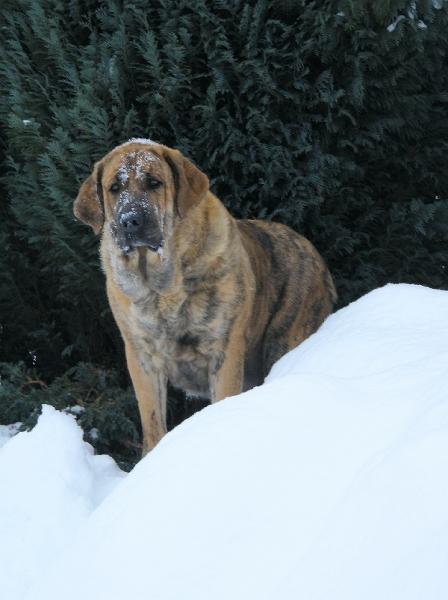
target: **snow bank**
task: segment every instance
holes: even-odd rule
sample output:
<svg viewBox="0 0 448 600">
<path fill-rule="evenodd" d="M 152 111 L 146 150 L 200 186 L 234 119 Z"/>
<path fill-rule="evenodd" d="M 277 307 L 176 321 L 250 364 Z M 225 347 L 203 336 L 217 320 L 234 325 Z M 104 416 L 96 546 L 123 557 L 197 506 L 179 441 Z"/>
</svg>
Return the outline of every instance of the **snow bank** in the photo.
<svg viewBox="0 0 448 600">
<path fill-rule="evenodd" d="M 92 446 L 82 441 L 82 432 L 72 416 L 58 412 L 49 406 L 45 406 L 34 431 L 20 433 L 6 443 L 0 452 L 0 599 L 5 600 L 14 600 L 21 598 L 30 585 L 36 581 L 42 572 L 52 567 L 90 514 L 112 490 L 124 475 L 109 456 L 94 456 Z"/>
<path fill-rule="evenodd" d="M 16 435 L 20 428 L 21 423 L 16 423 L 9 425 L 0 425 L 0 450 L 4 446 L 9 439 L 15 435 Z"/>
<path fill-rule="evenodd" d="M 12 570 L 20 563 L 29 580 L 51 563 L 27 599 L 32 600 L 74 599 L 143 600 L 261 600 L 446 599 L 448 587 L 448 293 L 402 284 L 379 289 L 330 317 L 316 334 L 278 362 L 264 386 L 203 410 L 175 429 L 137 466 L 86 520 L 86 514 L 93 510 L 93 461 L 81 441 L 70 443 L 67 438 L 77 435 L 68 417 L 52 413 L 32 434 L 21 434 L 6 444 L 0 456 L 0 478 L 3 498 L 0 513 L 11 515 L 17 530 L 27 522 L 28 546 L 11 535 L 0 565 L 9 559 Z M 62 548 L 67 540 L 63 558 L 56 564 L 53 557 L 36 556 L 42 533 L 39 521 L 57 537 L 54 547 Z M 41 456 L 26 440 L 40 436 Z M 73 542 L 74 529 L 84 520 L 82 531 Z M 23 503 L 14 509 L 9 496 Z M 68 445 L 77 456 L 65 456 Z M 7 598 L 22 598 L 19 590 Z"/>
</svg>

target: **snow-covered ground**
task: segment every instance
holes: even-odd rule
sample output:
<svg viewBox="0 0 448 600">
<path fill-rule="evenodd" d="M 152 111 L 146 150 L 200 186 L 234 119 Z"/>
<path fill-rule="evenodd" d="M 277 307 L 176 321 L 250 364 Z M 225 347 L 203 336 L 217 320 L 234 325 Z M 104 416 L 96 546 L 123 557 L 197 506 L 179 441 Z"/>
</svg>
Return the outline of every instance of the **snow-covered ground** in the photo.
<svg viewBox="0 0 448 600">
<path fill-rule="evenodd" d="M 328 318 L 318 333 L 276 363 L 264 386 L 202 410 L 173 431 L 127 476 L 108 457 L 94 456 L 73 417 L 46 407 L 34 431 L 13 436 L 0 451 L 0 599 L 5 600 L 293 600 L 446 600 L 448 596 L 448 293 L 411 285 L 390 285 L 373 292 Z M 0 442 L 8 439 L 6 429 L 1 429 Z"/>
</svg>

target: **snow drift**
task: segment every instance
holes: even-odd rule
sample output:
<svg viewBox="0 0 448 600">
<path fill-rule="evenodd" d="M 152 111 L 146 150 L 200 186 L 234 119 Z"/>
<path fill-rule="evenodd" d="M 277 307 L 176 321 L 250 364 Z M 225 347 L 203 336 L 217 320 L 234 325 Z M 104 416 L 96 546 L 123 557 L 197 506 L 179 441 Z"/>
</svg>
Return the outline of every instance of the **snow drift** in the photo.
<svg viewBox="0 0 448 600">
<path fill-rule="evenodd" d="M 263 386 L 205 409 L 176 428 L 123 480 L 107 459 L 89 454 L 72 418 L 46 408 L 35 430 L 9 440 L 0 453 L 0 594 L 4 599 L 162 600 L 255 600 L 446 599 L 448 589 L 448 293 L 410 285 L 390 285 L 373 292 L 328 318 L 318 332 L 276 364 Z M 23 553 L 31 555 L 33 568 L 29 571 Z M 40 453 L 35 448 L 48 445 L 49 451 Z M 100 497 L 116 484 L 103 502 Z M 57 483 L 38 485 L 39 479 Z"/>
</svg>

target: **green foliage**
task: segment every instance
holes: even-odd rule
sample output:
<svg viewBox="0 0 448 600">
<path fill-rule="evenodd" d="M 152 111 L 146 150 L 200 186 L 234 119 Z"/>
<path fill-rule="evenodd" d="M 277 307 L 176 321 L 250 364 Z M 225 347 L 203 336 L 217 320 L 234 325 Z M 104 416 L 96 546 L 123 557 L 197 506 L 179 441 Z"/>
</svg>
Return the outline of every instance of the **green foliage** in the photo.
<svg viewBox="0 0 448 600">
<path fill-rule="evenodd" d="M 98 259 L 98 239 L 72 215 L 72 203 L 81 182 L 90 173 L 93 163 L 116 145 L 132 137 L 149 137 L 183 151 L 210 176 L 212 188 L 236 217 L 273 219 L 285 222 L 308 237 L 324 256 L 336 280 L 341 306 L 386 282 L 413 282 L 447 290 L 448 238 L 448 108 L 448 10 L 446 0 L 295 0 L 69 0 L 5 0 L 0 17 L 0 200 L 0 278 L 1 360 L 37 368 L 47 382 L 57 381 L 80 363 L 92 363 L 93 372 L 114 370 L 126 381 L 122 344 L 108 306 Z M 180 407 L 177 397 L 172 393 L 172 407 Z"/>
<path fill-rule="evenodd" d="M 96 451 L 112 455 L 121 467 L 127 470 L 137 461 L 141 453 L 140 437 L 141 433 L 135 423 L 139 422 L 134 394 L 131 388 L 123 389 L 116 372 L 98 369 L 87 363 L 80 363 L 61 376 L 55 378 L 49 386 L 36 370 L 27 368 L 21 362 L 13 364 L 1 362 L 2 382 L 0 389 L 0 423 L 23 422 L 23 429 L 29 429 L 34 426 L 41 411 L 42 403 L 75 415 L 78 423 L 84 429 L 86 441 L 93 445 Z"/>
</svg>

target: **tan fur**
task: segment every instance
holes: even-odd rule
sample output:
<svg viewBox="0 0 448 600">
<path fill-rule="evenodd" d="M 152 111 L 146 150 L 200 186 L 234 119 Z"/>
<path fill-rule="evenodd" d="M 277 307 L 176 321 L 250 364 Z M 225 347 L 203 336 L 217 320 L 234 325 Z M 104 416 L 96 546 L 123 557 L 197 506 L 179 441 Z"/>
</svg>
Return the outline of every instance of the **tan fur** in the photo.
<svg viewBox="0 0 448 600">
<path fill-rule="evenodd" d="M 111 308 L 124 339 L 128 366 L 138 401 L 142 421 L 144 454 L 154 447 L 166 431 L 166 389 L 168 381 L 192 395 L 207 397 L 215 402 L 261 383 L 275 361 L 316 331 L 331 310 L 336 294 L 331 277 L 320 256 L 310 242 L 283 225 L 260 221 L 238 221 L 232 218 L 223 205 L 209 190 L 207 177 L 177 151 L 158 144 L 135 140 L 116 148 L 95 165 L 93 173 L 83 184 L 74 205 L 75 214 L 98 233 L 102 231 L 101 254 Z"/>
</svg>

